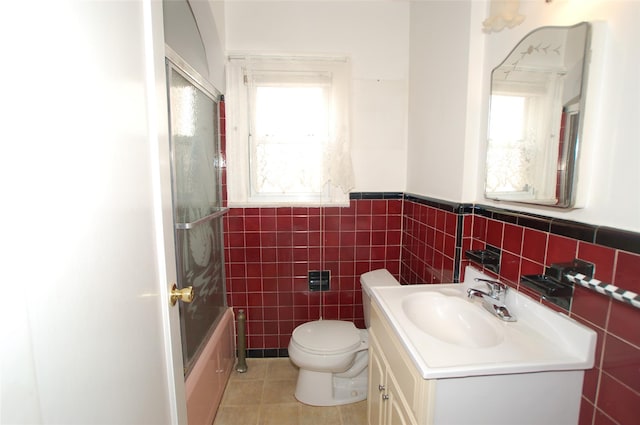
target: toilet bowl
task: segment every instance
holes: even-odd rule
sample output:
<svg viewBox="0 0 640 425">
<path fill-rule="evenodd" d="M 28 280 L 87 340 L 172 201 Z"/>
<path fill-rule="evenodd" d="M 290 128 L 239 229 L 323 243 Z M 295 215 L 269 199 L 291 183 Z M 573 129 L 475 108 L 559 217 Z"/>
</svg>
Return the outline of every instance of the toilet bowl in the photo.
<svg viewBox="0 0 640 425">
<path fill-rule="evenodd" d="M 293 332 L 288 349 L 290 360 L 300 368 L 295 393 L 296 399 L 306 404 L 317 406 L 332 406 L 353 403 L 366 399 L 367 395 L 368 361 L 368 330 L 359 329 L 351 322 L 336 320 L 321 320 L 301 324 Z M 369 327 L 370 288 L 376 286 L 389 286 L 400 285 L 385 268 L 363 274 L 360 279 L 363 292 L 363 308 L 365 315 L 365 325 Z"/>
<path fill-rule="evenodd" d="M 303 403 L 318 406 L 329 406 L 350 403 L 366 399 L 366 384 L 368 337 L 367 331 L 358 329 L 350 322 L 334 320 L 319 320 L 300 325 L 294 331 L 288 348 L 290 360 L 299 367 L 298 381 L 296 386 L 295 397 Z M 356 362 L 358 354 L 360 361 Z M 339 388 L 341 394 L 336 393 Z"/>
</svg>

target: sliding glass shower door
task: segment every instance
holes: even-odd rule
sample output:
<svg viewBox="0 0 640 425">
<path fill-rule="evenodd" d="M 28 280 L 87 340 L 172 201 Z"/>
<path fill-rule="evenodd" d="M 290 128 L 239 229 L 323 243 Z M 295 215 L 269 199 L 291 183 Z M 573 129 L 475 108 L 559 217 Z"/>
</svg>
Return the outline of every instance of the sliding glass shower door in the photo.
<svg viewBox="0 0 640 425">
<path fill-rule="evenodd" d="M 180 314 L 185 375 L 189 372 L 199 354 L 226 308 L 222 216 L 224 212 L 221 201 L 218 101 L 221 96 L 192 70 L 185 71 L 186 64 L 180 62 L 180 68 L 171 60 L 167 60 L 167 69 L 172 167 L 172 185 L 178 277 L 178 288 L 193 286 L 195 296 L 191 303 L 180 303 Z"/>
</svg>

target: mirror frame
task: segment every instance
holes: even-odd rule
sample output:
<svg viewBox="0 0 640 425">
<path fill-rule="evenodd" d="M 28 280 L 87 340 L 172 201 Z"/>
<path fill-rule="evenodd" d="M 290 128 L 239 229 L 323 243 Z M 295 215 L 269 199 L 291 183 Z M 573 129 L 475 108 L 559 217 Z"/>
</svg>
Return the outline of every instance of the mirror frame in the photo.
<svg viewBox="0 0 640 425">
<path fill-rule="evenodd" d="M 592 26 L 588 21 L 569 26 L 547 26 L 538 28 L 525 35 L 507 55 L 503 61 L 491 71 L 487 136 L 487 144 L 485 170 L 485 187 L 484 194 L 485 198 L 493 200 L 539 205 L 558 208 L 574 208 L 576 204 L 578 165 L 580 147 L 582 136 L 589 66 L 591 54 Z M 534 190 L 530 192 L 532 197 L 528 198 L 524 190 L 516 191 L 492 192 L 488 191 L 488 183 L 490 176 L 489 157 L 491 150 L 491 135 L 492 111 L 495 107 L 493 98 L 498 72 L 510 72 L 515 70 L 519 61 L 514 61 L 514 55 L 524 58 L 526 49 L 530 54 L 532 46 L 526 46 L 531 36 L 542 31 L 549 30 L 557 31 L 562 30 L 568 31 L 581 27 L 585 27 L 584 46 L 582 53 L 581 79 L 576 79 L 580 85 L 577 91 L 576 101 L 564 103 L 560 118 L 555 114 L 550 114 L 545 124 L 549 124 L 550 129 L 554 118 L 561 123 L 564 114 L 564 132 L 569 132 L 563 136 L 564 142 L 551 147 L 558 153 L 557 166 L 553 171 L 556 175 L 550 179 L 556 183 L 555 198 L 539 199 L 535 197 Z M 562 124 L 561 128 L 555 127 L 558 134 L 562 134 Z M 555 72 L 563 72 L 565 69 L 559 69 Z"/>
</svg>

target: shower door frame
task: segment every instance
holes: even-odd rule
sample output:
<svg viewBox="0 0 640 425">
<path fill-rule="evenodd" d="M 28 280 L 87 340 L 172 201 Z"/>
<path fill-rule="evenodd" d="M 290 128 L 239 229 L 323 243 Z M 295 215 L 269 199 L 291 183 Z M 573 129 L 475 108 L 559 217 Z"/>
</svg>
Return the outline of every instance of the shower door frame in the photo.
<svg viewBox="0 0 640 425">
<path fill-rule="evenodd" d="M 178 244 L 183 238 L 180 233 L 190 230 L 212 220 L 219 220 L 229 209 L 222 206 L 222 188 L 221 180 L 222 176 L 220 164 L 221 158 L 221 138 L 219 109 L 215 111 L 214 119 L 215 123 L 215 163 L 217 184 L 216 195 L 219 205 L 216 210 L 207 215 L 188 222 L 178 222 L 176 215 L 176 204 L 175 183 L 176 179 L 173 135 L 171 129 L 171 108 L 169 92 L 171 85 L 171 72 L 176 72 L 212 100 L 216 108 L 220 108 L 218 103 L 223 99 L 222 93 L 203 77 L 169 46 L 165 44 L 165 57 L 167 80 L 167 95 L 169 111 L 169 133 L 171 156 L 172 197 L 174 220 L 174 233 L 176 256 L 176 263 L 179 289 L 183 286 L 182 265 L 183 255 Z M 186 345 L 187 331 L 183 315 L 183 308 L 181 304 L 180 317 L 180 322 L 184 367 L 183 373 L 186 377 L 197 361 L 203 349 L 219 323 L 227 307 L 225 283 L 226 279 L 224 265 L 224 237 L 221 219 L 219 226 L 221 259 L 223 263 L 221 267 L 222 294 L 223 302 L 221 312 L 210 325 L 209 329 L 203 335 L 194 354 L 189 358 Z M 198 296 L 197 290 L 194 295 L 195 300 Z"/>
</svg>

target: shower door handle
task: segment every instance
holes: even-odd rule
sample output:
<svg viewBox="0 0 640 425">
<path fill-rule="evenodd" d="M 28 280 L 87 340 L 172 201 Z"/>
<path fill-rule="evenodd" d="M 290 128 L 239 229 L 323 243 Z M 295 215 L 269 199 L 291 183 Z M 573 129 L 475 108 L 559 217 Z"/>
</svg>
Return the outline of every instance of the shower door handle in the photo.
<svg viewBox="0 0 640 425">
<path fill-rule="evenodd" d="M 170 300 L 171 305 L 174 306 L 178 300 L 182 301 L 186 303 L 192 303 L 194 296 L 194 290 L 192 286 L 180 289 L 177 289 L 177 285 L 174 283 L 171 289 Z"/>
</svg>

